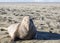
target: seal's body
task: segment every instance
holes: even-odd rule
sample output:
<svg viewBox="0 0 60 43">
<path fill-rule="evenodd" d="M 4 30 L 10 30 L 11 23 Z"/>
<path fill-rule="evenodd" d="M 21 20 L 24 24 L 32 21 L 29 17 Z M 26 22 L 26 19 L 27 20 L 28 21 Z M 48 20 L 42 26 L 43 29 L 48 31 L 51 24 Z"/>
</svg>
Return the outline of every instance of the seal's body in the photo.
<svg viewBox="0 0 60 43">
<path fill-rule="evenodd" d="M 17 35 L 15 34 L 19 34 L 17 32 L 19 23 L 17 24 L 13 24 L 8 27 L 8 31 L 9 35 L 11 38 L 12 39 L 14 39 Z"/>
<path fill-rule="evenodd" d="M 16 36 L 17 37 L 21 39 L 29 39 L 33 38 L 36 33 L 36 28 L 32 20 L 32 18 L 31 20 L 29 16 L 25 16 L 22 21 L 20 25 L 20 23 L 14 24 L 12 24 L 12 25 L 8 27 L 8 32 L 11 38 L 11 39 L 15 40 Z"/>
</svg>

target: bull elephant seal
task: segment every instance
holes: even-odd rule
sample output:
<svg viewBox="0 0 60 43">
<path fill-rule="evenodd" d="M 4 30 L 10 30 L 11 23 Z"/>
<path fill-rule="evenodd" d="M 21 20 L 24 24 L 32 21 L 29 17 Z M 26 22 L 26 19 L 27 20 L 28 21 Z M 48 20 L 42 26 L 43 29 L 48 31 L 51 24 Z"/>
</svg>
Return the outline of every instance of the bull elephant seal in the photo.
<svg viewBox="0 0 60 43">
<path fill-rule="evenodd" d="M 20 25 L 20 23 L 14 24 L 12 24 L 12 25 L 8 27 L 8 32 L 12 40 L 15 40 L 16 36 L 17 37 L 21 39 L 30 39 L 34 37 L 36 33 L 36 28 L 32 20 L 32 18 L 31 20 L 29 16 L 25 16 L 22 21 Z"/>
</svg>

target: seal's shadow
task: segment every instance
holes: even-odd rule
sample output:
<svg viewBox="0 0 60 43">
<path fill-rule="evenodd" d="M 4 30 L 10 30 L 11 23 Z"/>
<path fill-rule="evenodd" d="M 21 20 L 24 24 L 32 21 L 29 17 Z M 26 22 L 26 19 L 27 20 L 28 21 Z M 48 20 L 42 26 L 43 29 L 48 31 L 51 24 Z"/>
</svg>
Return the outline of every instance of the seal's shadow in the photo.
<svg viewBox="0 0 60 43">
<path fill-rule="evenodd" d="M 43 32 L 37 31 L 36 33 L 36 37 L 35 35 L 34 40 L 59 40 L 60 38 L 60 34 L 47 32 Z"/>
</svg>

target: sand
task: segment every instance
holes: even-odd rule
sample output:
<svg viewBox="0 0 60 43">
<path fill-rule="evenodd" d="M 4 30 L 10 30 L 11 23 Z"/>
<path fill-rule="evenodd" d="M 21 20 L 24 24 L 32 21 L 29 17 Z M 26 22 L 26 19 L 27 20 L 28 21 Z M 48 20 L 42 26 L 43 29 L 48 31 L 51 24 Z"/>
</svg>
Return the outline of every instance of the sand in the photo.
<svg viewBox="0 0 60 43">
<path fill-rule="evenodd" d="M 37 34 L 36 34 L 36 38 L 33 39 L 31 40 L 18 40 L 18 41 L 16 41 L 16 43 L 59 43 L 60 42 L 60 4 L 58 3 L 57 5 L 56 3 L 53 4 L 53 3 L 52 4 L 50 3 L 50 4 L 47 4 L 47 3 L 45 4 L 44 3 L 41 4 L 41 3 L 39 4 L 39 3 L 38 4 L 36 3 L 35 4 L 32 4 L 32 3 L 29 4 L 29 3 L 27 3 L 26 4 L 25 3 L 23 4 L 23 3 L 20 3 L 20 4 L 19 3 L 16 3 L 14 4 L 12 3 L 12 4 L 8 4 L 7 2 L 6 4 L 0 4 L 0 37 L 4 37 L 3 39 L 0 39 L 0 43 L 9 43 L 10 37 L 8 35 L 7 31 L 2 28 L 7 28 L 10 25 L 15 23 L 21 23 L 21 22 L 24 16 L 28 15 L 31 16 L 32 19 L 32 18 L 37 29 Z M 5 38 L 4 36 L 6 36 Z M 6 36 L 7 35 L 7 36 Z"/>
</svg>

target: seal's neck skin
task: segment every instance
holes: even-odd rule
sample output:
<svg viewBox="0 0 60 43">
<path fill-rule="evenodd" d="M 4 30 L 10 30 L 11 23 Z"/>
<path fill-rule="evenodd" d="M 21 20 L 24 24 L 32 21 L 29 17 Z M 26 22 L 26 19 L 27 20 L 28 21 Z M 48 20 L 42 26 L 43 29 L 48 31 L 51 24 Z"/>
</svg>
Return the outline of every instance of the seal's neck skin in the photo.
<svg viewBox="0 0 60 43">
<path fill-rule="evenodd" d="M 25 16 L 21 22 L 21 24 L 20 24 L 18 32 L 19 32 L 19 36 L 21 39 L 25 39 L 23 38 L 28 34 L 30 21 L 30 17 L 29 16 Z"/>
<path fill-rule="evenodd" d="M 21 39 L 30 39 L 35 36 L 36 31 L 35 26 L 32 19 L 31 20 L 30 16 L 25 16 L 23 19 L 19 28 L 20 36 Z"/>
<path fill-rule="evenodd" d="M 30 20 L 30 16 L 25 16 L 22 21 L 20 26 L 24 25 L 22 26 L 26 27 L 27 30 L 29 30 L 29 26 Z"/>
</svg>

